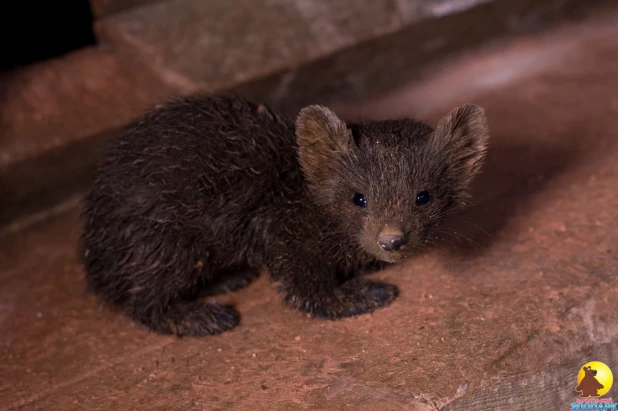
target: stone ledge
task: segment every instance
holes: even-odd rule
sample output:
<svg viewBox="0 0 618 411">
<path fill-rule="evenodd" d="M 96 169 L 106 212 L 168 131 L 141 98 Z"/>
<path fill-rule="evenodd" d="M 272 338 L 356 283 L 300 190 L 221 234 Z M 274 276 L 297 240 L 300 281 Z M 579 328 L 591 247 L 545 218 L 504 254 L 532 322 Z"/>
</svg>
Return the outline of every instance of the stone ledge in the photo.
<svg viewBox="0 0 618 411">
<path fill-rule="evenodd" d="M 95 19 L 101 18 L 107 16 L 135 8 L 141 6 L 159 1 L 166 1 L 164 0 L 90 0 L 91 9 Z"/>
<path fill-rule="evenodd" d="M 352 101 L 393 90 L 410 81 L 421 81 L 425 77 L 431 77 L 435 64 L 461 56 L 478 47 L 528 33 L 538 32 L 572 19 L 581 19 L 609 2 L 605 0 L 550 0 L 542 2 L 534 0 L 497 0 L 499 1 L 477 2 L 478 6 L 443 15 L 436 11 L 445 12 L 451 2 L 434 2 L 434 15 L 439 13 L 440 18 L 426 18 L 404 26 L 392 33 L 381 35 L 335 53 L 329 54 L 303 65 L 296 65 L 268 76 L 233 87 L 234 91 L 250 96 L 257 96 L 271 104 L 286 108 L 293 112 L 306 104 L 320 103 L 327 104 L 331 101 Z"/>
<path fill-rule="evenodd" d="M 103 138 L 114 130 L 120 128 L 148 106 L 173 93 L 173 89 L 134 64 L 126 65 L 115 53 L 97 48 L 91 48 L 38 64 L 0 74 L 0 105 L 2 112 L 0 123 L 0 195 L 2 206 L 1 225 L 23 211 L 24 206 L 40 207 L 55 202 L 56 197 L 66 194 L 65 190 L 74 190 L 73 183 L 82 180 L 87 174 L 92 173 Z"/>
<path fill-rule="evenodd" d="M 222 0 L 206 2 L 199 0 L 175 0 L 148 5 L 104 19 L 96 24 L 100 39 L 126 51 L 127 55 L 147 63 L 162 78 L 182 88 L 212 91 L 228 88 L 288 69 L 300 66 L 364 42 L 397 32 L 407 26 L 449 15 L 456 15 L 481 4 L 503 2 L 499 0 L 406 0 L 391 2 L 371 2 L 351 0 L 330 1 L 326 0 Z M 353 72 L 357 67 L 346 67 Z"/>
</svg>

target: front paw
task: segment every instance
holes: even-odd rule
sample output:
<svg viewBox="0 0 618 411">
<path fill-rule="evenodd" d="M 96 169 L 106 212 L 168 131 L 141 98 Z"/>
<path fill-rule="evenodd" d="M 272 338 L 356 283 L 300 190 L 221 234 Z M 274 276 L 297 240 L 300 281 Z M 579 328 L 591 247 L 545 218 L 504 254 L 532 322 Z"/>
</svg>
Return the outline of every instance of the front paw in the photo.
<svg viewBox="0 0 618 411">
<path fill-rule="evenodd" d="M 330 293 L 318 294 L 312 296 L 308 299 L 302 299 L 292 296 L 286 297 L 286 302 L 293 304 L 301 311 L 309 313 L 317 317 L 329 319 L 333 320 L 341 318 L 356 316 L 371 312 L 389 305 L 398 295 L 398 289 L 393 285 L 368 281 L 363 279 L 358 278 L 347 281 Z"/>
</svg>

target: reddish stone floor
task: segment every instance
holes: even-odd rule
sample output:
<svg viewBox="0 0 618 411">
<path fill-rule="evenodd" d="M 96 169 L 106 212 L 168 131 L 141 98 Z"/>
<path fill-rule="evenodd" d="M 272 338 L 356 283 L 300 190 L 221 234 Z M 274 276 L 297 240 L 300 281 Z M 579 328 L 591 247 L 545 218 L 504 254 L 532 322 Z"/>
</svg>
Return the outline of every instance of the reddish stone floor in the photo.
<svg viewBox="0 0 618 411">
<path fill-rule="evenodd" d="M 285 308 L 264 277 L 246 289 L 223 298 L 236 304 L 243 316 L 241 327 L 219 336 L 199 339 L 179 339 L 150 334 L 96 303 L 86 294 L 75 246 L 80 231 L 75 208 L 18 232 L 1 234 L 0 250 L 0 409 L 53 410 L 239 410 L 274 409 L 469 410 L 570 409 L 579 368 L 590 360 L 604 361 L 618 377 L 618 224 L 618 16 L 609 15 L 584 24 L 569 26 L 544 35 L 494 45 L 486 50 L 428 71 L 424 81 L 366 101 L 344 102 L 334 108 L 349 117 L 382 117 L 412 114 L 435 125 L 435 120 L 460 103 L 473 102 L 485 107 L 493 136 L 485 170 L 475 187 L 475 205 L 451 220 L 440 234 L 440 246 L 406 263 L 373 275 L 400 287 L 401 295 L 392 306 L 368 315 L 336 322 L 312 319 Z M 618 395 L 616 386 L 606 396 Z"/>
</svg>

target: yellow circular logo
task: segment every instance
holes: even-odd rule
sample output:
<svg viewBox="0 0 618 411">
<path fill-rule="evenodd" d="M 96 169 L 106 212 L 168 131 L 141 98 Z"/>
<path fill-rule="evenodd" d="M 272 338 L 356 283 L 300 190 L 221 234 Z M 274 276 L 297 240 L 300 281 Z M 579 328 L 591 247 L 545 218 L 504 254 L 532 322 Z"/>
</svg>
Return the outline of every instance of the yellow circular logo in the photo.
<svg viewBox="0 0 618 411">
<path fill-rule="evenodd" d="M 592 361 L 581 367 L 578 376 L 578 384 L 575 390 L 581 393 L 579 397 L 599 397 L 605 395 L 610 390 L 613 383 L 613 375 L 609 367 L 603 363 L 598 361 Z"/>
</svg>

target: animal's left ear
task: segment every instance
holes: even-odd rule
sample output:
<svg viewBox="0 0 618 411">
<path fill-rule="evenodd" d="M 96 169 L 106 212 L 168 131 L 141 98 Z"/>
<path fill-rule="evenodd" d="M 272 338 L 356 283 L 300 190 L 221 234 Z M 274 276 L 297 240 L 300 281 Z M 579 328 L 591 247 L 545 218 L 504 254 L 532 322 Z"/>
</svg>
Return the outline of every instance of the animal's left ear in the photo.
<svg viewBox="0 0 618 411">
<path fill-rule="evenodd" d="M 337 117 L 334 112 L 323 106 L 314 105 L 303 108 L 296 119 L 296 130 L 299 155 L 299 161 L 309 181 L 314 184 L 318 184 L 332 177 L 354 150 L 354 142 L 352 134 L 344 122 Z"/>
<path fill-rule="evenodd" d="M 483 109 L 475 105 L 465 105 L 455 109 L 439 121 L 431 138 L 431 149 L 438 151 L 437 155 L 442 158 L 448 167 L 457 174 L 462 184 L 467 185 L 480 170 L 485 158 L 489 133 L 485 116 Z"/>
</svg>

